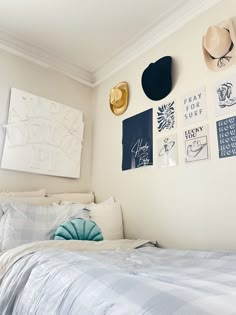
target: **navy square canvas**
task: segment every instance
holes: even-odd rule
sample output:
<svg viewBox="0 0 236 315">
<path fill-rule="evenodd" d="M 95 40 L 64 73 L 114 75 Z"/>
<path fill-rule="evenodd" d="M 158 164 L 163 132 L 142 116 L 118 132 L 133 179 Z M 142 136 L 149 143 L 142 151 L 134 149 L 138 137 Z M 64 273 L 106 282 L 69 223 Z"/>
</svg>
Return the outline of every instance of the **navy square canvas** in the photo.
<svg viewBox="0 0 236 315">
<path fill-rule="evenodd" d="M 148 110 L 124 120 L 123 123 L 123 137 L 122 141 L 123 147 L 123 153 L 122 170 L 126 170 L 145 166 L 149 165 L 153 165 L 153 109 Z"/>
<path fill-rule="evenodd" d="M 217 126 L 218 143 L 219 153 L 219 158 L 223 158 L 227 157 L 234 156 L 236 155 L 236 116 L 225 119 L 216 122 Z"/>
</svg>

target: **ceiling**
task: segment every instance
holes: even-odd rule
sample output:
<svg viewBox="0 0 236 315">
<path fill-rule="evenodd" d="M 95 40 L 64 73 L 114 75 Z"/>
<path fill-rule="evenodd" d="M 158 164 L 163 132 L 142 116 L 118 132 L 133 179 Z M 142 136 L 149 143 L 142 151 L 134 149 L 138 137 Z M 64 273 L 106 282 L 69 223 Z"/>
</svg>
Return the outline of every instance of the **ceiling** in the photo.
<svg viewBox="0 0 236 315">
<path fill-rule="evenodd" d="M 127 0 L 4 0 L 0 0 L 0 47 L 44 66 L 53 68 L 89 86 L 94 86 L 98 84 L 132 60 L 133 60 L 148 49 L 183 25 L 196 15 L 216 4 L 219 0 Z"/>
</svg>

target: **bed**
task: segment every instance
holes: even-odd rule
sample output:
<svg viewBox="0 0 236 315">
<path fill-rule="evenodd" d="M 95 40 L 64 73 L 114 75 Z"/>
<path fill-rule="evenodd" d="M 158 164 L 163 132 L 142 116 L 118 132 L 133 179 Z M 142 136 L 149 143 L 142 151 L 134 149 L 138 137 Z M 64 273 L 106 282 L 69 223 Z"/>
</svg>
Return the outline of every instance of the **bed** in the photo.
<svg viewBox="0 0 236 315">
<path fill-rule="evenodd" d="M 0 257 L 0 297 L 0 309 L 2 315 L 23 314 L 43 314 L 52 315 L 79 314 L 83 315 L 118 314 L 136 315 L 143 314 L 164 315 L 175 314 L 202 315 L 209 314 L 229 315 L 236 314 L 236 254 L 231 252 L 186 251 L 166 249 L 162 249 L 151 246 L 141 247 L 148 241 L 140 241 L 118 240 L 114 241 L 91 242 L 75 241 L 52 241 L 36 242 L 24 245 L 8 251 Z"/>
<path fill-rule="evenodd" d="M 122 214 L 120 205 L 111 198 L 99 204 L 94 203 L 93 195 L 62 194 L 47 197 L 25 196 L 29 202 L 25 203 L 9 199 L 0 202 L 0 252 L 0 287 L 0 315 L 75 315 L 152 315 L 236 315 L 236 253 L 220 251 L 186 251 L 156 248 L 149 240 L 128 240 L 123 238 Z M 94 235 L 94 225 L 99 231 L 99 242 Z M 68 231 L 68 223 L 76 230 Z M 77 226 L 75 222 L 83 223 Z M 90 230 L 85 229 L 90 225 Z"/>
</svg>

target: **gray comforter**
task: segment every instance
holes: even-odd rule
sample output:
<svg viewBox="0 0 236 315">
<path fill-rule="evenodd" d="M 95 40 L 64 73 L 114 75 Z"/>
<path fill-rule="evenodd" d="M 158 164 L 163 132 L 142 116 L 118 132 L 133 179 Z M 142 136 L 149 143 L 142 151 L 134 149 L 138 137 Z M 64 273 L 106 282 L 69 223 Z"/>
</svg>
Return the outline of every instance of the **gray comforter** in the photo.
<svg viewBox="0 0 236 315">
<path fill-rule="evenodd" d="M 0 289 L 0 315 L 7 315 L 15 314 L 20 315 L 34 314 L 41 315 L 67 315 L 71 314 L 90 315 L 120 314 L 135 315 L 144 314 L 163 315 L 178 314 L 194 315 L 213 314 L 225 315 L 236 314 L 236 254 L 228 252 L 183 251 L 158 249 L 153 247 L 147 247 L 138 249 L 92 252 L 75 252 L 63 250 L 48 249 L 23 256 L 10 267 L 2 279 Z"/>
</svg>

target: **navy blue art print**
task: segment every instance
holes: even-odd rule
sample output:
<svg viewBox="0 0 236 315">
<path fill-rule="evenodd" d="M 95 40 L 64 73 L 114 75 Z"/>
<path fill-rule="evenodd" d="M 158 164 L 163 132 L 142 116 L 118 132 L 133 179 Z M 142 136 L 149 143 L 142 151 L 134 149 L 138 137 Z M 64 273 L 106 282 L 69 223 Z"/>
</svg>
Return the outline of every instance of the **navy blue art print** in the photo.
<svg viewBox="0 0 236 315">
<path fill-rule="evenodd" d="M 234 156 L 236 155 L 236 116 L 225 119 L 216 122 L 217 128 L 218 142 L 219 154 L 219 158 L 223 158 L 227 157 Z"/>
<path fill-rule="evenodd" d="M 168 130 L 167 131 L 176 127 L 176 118 L 175 103 L 173 100 L 172 102 L 159 106 L 157 110 L 157 127 L 159 132 L 166 130 Z"/>
<path fill-rule="evenodd" d="M 122 139 L 123 147 L 123 153 L 122 170 L 126 170 L 130 169 L 137 168 L 153 164 L 153 110 L 151 109 L 141 113 L 124 120 L 123 123 L 123 141 Z"/>
</svg>

